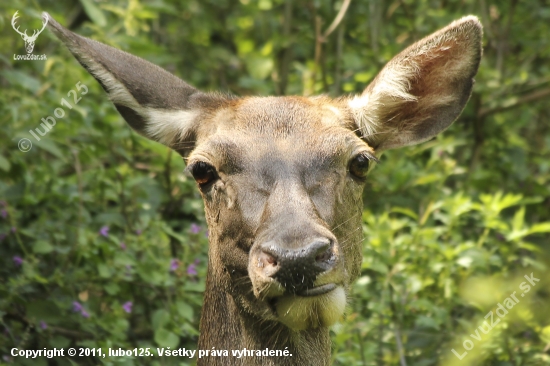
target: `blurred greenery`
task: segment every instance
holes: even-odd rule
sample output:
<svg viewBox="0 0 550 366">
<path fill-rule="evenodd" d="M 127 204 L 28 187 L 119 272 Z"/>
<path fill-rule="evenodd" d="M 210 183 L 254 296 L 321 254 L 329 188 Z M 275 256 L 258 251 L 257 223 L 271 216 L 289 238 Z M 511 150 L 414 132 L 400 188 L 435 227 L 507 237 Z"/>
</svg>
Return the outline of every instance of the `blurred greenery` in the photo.
<svg viewBox="0 0 550 366">
<path fill-rule="evenodd" d="M 346 317 L 331 330 L 334 365 L 550 365 L 550 282 L 548 277 L 550 230 L 550 9 L 549 1 L 443 0 L 353 1 L 337 30 L 320 39 L 342 5 L 341 0 L 214 0 L 71 0 L 53 1 L 17 0 L 0 4 L 0 176 L 0 364 L 59 365 L 135 364 L 186 365 L 194 363 L 185 358 L 69 357 L 26 359 L 10 356 L 10 348 L 33 349 L 77 346 L 123 348 L 168 346 L 195 349 L 206 272 L 207 234 L 201 200 L 193 182 L 183 174 L 184 161 L 165 147 L 143 139 L 128 128 L 98 85 L 46 29 L 37 39 L 34 54 L 46 54 L 47 61 L 15 61 L 13 54 L 25 54 L 24 43 L 9 24 L 16 10 L 21 29 L 40 29 L 43 10 L 76 32 L 150 60 L 204 90 L 219 90 L 240 95 L 297 94 L 302 95 L 359 93 L 390 58 L 411 43 L 462 16 L 475 13 L 485 26 L 484 55 L 471 100 L 458 121 L 442 135 L 423 145 L 387 152 L 371 175 L 365 193 L 364 230 L 365 234 L 362 276 L 354 286 Z M 516 290 L 519 301 L 501 319 L 496 311 Z M 46 135 L 42 120 L 55 115 L 57 107 L 65 112 Z M 499 322 L 488 333 L 482 331 L 490 311 Z M 530 275 L 540 280 L 527 293 L 520 287 Z M 28 153 L 17 149 L 22 137 L 34 144 Z"/>
</svg>

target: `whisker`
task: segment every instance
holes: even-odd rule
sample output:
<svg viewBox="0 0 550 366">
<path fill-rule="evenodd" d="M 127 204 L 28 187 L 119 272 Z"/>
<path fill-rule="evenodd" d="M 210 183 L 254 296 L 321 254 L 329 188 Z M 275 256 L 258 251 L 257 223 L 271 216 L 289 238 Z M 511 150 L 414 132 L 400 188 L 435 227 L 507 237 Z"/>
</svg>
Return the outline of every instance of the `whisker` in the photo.
<svg viewBox="0 0 550 366">
<path fill-rule="evenodd" d="M 359 212 L 353 215 L 349 218 L 336 226 L 331 229 L 331 231 L 333 231 L 335 230 L 344 224 L 348 222 L 357 216 L 362 214 L 362 212 Z"/>
<path fill-rule="evenodd" d="M 339 243 L 342 246 L 351 239 L 352 239 L 351 237 L 353 233 L 357 232 L 357 231 L 362 229 L 362 225 L 361 224 L 358 228 L 350 232 L 349 235 L 346 236 L 346 239 Z M 361 239 L 364 240 L 364 239 L 365 238 Z"/>
</svg>

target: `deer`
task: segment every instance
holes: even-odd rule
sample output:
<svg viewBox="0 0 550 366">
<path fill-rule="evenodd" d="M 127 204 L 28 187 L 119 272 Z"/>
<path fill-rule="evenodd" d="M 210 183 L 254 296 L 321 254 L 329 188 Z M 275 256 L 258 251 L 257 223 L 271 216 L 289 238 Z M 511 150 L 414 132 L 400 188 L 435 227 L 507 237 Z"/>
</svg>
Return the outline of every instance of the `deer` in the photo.
<svg viewBox="0 0 550 366">
<path fill-rule="evenodd" d="M 87 71 L 99 82 L 119 113 L 133 130 L 147 138 L 165 145 L 181 155 L 203 198 L 209 233 L 208 264 L 203 306 L 200 319 L 198 350 L 229 350 L 228 357 L 206 356 L 197 359 L 197 365 L 329 365 L 331 354 L 329 328 L 345 314 L 351 285 L 361 272 L 363 234 L 361 216 L 367 175 L 384 151 L 427 141 L 446 129 L 458 118 L 470 97 L 482 54 L 482 25 L 475 16 L 466 16 L 409 46 L 387 63 L 361 94 L 334 98 L 326 96 L 235 96 L 200 91 L 163 69 L 141 58 L 71 32 L 47 15 L 50 29 Z M 285 356 L 265 352 L 247 357 L 236 357 L 230 350 L 286 350 Z"/>
<path fill-rule="evenodd" d="M 16 21 L 19 17 L 18 15 L 18 11 L 16 11 L 13 16 L 11 22 L 12 28 L 21 36 L 25 43 L 25 49 L 28 54 L 32 53 L 35 45 L 35 42 L 38 36 L 45 28 L 48 22 L 48 18 L 44 13 L 42 17 L 43 19 L 43 24 L 41 30 L 33 30 L 33 34 L 30 36 L 27 35 L 27 29 L 23 32 L 19 31 L 19 26 L 16 26 Z"/>
</svg>

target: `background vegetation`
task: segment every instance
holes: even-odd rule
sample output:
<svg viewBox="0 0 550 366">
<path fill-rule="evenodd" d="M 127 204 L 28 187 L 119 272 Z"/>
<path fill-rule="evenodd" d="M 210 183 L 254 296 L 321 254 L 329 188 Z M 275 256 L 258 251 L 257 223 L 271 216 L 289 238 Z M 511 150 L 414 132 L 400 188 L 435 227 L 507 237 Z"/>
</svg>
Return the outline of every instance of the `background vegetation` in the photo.
<svg viewBox="0 0 550 366">
<path fill-rule="evenodd" d="M 550 365 L 550 284 L 548 280 L 550 225 L 550 9 L 549 1 L 443 0 L 352 1 L 344 19 L 334 31 L 326 32 L 344 2 L 337 0 L 294 1 L 290 0 L 74 0 L 52 1 L 17 0 L 0 4 L 0 309 L 0 364 L 112 365 L 117 364 L 189 365 L 193 361 L 158 357 L 147 359 L 86 357 L 26 360 L 9 356 L 10 348 L 33 349 L 76 346 L 123 348 L 169 346 L 195 349 L 206 269 L 207 237 L 201 199 L 191 180 L 183 174 L 184 162 L 174 153 L 131 132 L 98 85 L 47 30 L 39 36 L 33 54 L 47 54 L 47 61 L 14 61 L 12 54 L 25 54 L 23 42 L 10 25 L 12 15 L 19 10 L 21 28 L 40 28 L 40 12 L 49 11 L 57 20 L 78 33 L 125 50 L 160 65 L 203 90 L 220 90 L 240 95 L 360 93 L 387 60 L 413 42 L 466 14 L 477 14 L 485 26 L 484 56 L 472 98 L 459 120 L 441 136 L 425 144 L 386 153 L 370 177 L 365 193 L 363 274 L 354 286 L 347 317 L 332 329 L 334 365 Z M 476 332 L 487 314 L 508 298 L 532 272 L 540 281 L 488 333 Z M 39 142 L 28 134 L 60 106 L 66 113 Z M 18 150 L 19 139 L 28 137 L 34 145 L 28 153 Z M 69 90 L 75 90 L 82 99 L 75 105 Z M 77 88 L 78 81 L 90 89 L 85 96 Z M 73 109 L 61 104 L 64 97 Z"/>
</svg>

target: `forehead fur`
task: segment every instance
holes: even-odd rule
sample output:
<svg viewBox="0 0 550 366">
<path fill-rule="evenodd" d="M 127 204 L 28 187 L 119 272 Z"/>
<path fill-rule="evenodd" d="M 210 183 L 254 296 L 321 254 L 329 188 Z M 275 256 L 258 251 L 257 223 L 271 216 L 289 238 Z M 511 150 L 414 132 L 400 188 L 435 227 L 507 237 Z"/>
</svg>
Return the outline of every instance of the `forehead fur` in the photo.
<svg viewBox="0 0 550 366">
<path fill-rule="evenodd" d="M 295 96 L 287 97 L 250 97 L 241 99 L 234 105 L 235 127 L 241 129 L 245 129 L 253 133 L 268 134 L 274 138 L 287 137 L 296 133 L 311 132 L 333 126 L 343 126 L 351 117 L 350 113 L 336 102 L 326 97 L 319 97 L 311 98 Z"/>
<path fill-rule="evenodd" d="M 206 153 L 210 156 L 217 155 L 227 156 L 236 154 L 241 156 L 256 155 L 259 151 L 275 153 L 283 152 L 289 157 L 295 152 L 299 155 L 333 155 L 360 147 L 370 148 L 348 126 L 352 121 L 350 112 L 345 103 L 322 96 L 312 98 L 292 96 L 290 97 L 250 97 L 234 100 L 209 114 L 208 119 L 200 123 L 204 138 L 200 138 L 193 155 Z"/>
</svg>

